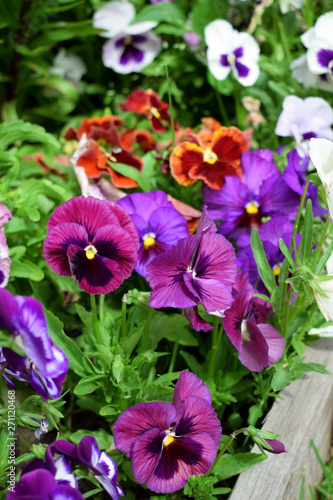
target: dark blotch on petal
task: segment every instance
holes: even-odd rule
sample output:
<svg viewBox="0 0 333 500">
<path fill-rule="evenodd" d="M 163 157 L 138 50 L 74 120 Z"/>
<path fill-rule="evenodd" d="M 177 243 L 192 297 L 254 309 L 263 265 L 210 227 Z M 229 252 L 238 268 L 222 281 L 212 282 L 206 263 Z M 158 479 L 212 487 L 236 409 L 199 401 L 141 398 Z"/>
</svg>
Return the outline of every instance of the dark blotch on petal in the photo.
<svg viewBox="0 0 333 500">
<path fill-rule="evenodd" d="M 110 270 L 105 266 L 100 257 L 96 255 L 93 259 L 89 260 L 86 256 L 84 251 L 78 251 L 72 256 L 71 261 L 71 270 L 74 277 L 76 281 L 80 283 L 84 278 L 88 285 L 95 286 L 104 286 L 109 283 L 113 276 Z"/>
<path fill-rule="evenodd" d="M 163 451 L 161 459 L 157 467 L 154 472 L 154 475 L 166 480 L 170 479 L 179 471 L 179 462 L 183 462 L 187 465 L 192 466 L 199 464 L 201 459 L 203 448 L 201 444 L 189 439 L 185 443 L 179 438 L 175 438 L 174 442 L 163 448 Z"/>
</svg>

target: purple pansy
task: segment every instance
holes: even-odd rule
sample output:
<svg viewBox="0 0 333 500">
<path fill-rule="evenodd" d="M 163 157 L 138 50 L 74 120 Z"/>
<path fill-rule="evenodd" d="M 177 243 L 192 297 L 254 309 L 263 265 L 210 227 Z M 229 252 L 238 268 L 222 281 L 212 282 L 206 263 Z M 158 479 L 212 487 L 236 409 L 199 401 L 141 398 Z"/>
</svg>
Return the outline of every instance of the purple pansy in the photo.
<svg viewBox="0 0 333 500">
<path fill-rule="evenodd" d="M 144 483 L 153 491 L 159 493 L 171 493 L 185 486 L 190 476 L 205 474 L 210 468 L 215 458 L 222 431 L 220 423 L 212 406 L 212 400 L 208 389 L 198 377 L 192 373 L 187 371 L 181 373 L 175 387 L 172 404 L 165 402 L 156 402 L 140 403 L 129 408 L 118 418 L 114 425 L 114 435 L 116 448 L 124 452 L 132 461 L 133 474 L 138 483 Z"/>
<path fill-rule="evenodd" d="M 180 239 L 188 235 L 188 227 L 185 218 L 175 209 L 165 193 L 161 191 L 153 191 L 145 193 L 134 193 L 128 195 L 117 202 L 131 217 L 134 223 L 140 238 L 140 245 L 138 253 L 138 264 L 135 270 L 143 276 L 146 276 L 146 267 L 153 258 L 162 253 L 163 253 Z"/>
<path fill-rule="evenodd" d="M 235 176 L 227 176 L 224 184 L 219 192 L 204 185 L 203 191 L 204 201 L 208 208 L 208 213 L 213 219 L 222 221 L 218 228 L 219 232 L 228 237 L 237 239 L 244 234 L 250 234 L 253 227 L 258 228 L 262 225 L 262 219 L 267 216 L 271 217 L 286 214 L 291 218 L 296 216 L 299 200 L 299 196 L 289 188 L 278 171 L 272 159 L 273 154 L 268 150 L 260 150 L 255 152 L 247 151 L 242 155 L 242 166 L 243 172 L 242 179 Z"/>
<path fill-rule="evenodd" d="M 146 66 L 151 63 L 162 48 L 161 40 L 155 33 L 150 30 L 158 24 L 153 21 L 146 21 L 133 24 L 130 24 L 135 17 L 135 10 L 134 5 L 129 2 L 122 2 L 114 1 L 104 5 L 95 12 L 93 22 L 93 27 L 104 30 L 100 35 L 110 39 L 103 45 L 103 64 L 107 67 L 113 69 L 116 73 L 127 74 L 133 72 L 139 72 Z"/>
<path fill-rule="evenodd" d="M 324 99 L 317 97 L 309 97 L 304 100 L 294 95 L 290 95 L 285 98 L 283 102 L 283 109 L 280 115 L 276 126 L 275 133 L 280 136 L 285 137 L 294 137 L 297 144 L 297 150 L 300 156 L 303 157 L 308 155 L 309 140 L 314 137 L 323 138 L 333 140 L 333 134 L 332 128 L 333 120 L 333 111 L 330 105 Z"/>
<path fill-rule="evenodd" d="M 57 208 L 49 219 L 47 230 L 48 234 L 45 240 L 43 248 L 46 261 L 54 271 L 60 275 L 73 276 L 80 288 L 91 294 L 105 294 L 114 290 L 119 287 L 123 280 L 129 277 L 137 263 L 138 236 L 134 225 L 129 215 L 119 206 L 110 202 L 90 197 L 79 196 L 69 200 Z"/>
<path fill-rule="evenodd" d="M 162 254 L 154 258 L 147 267 L 147 278 L 152 288 L 149 304 L 154 308 L 172 307 L 185 309 L 185 314 L 195 330 L 207 330 L 212 328 L 210 324 L 199 317 L 197 308 L 199 301 L 207 313 L 222 316 L 225 310 L 231 305 L 232 299 L 231 290 L 236 277 L 235 254 L 232 245 L 222 235 L 216 234 L 216 226 L 204 212 L 199 222 L 196 235 L 191 235 L 178 241 L 178 243 Z"/>
<path fill-rule="evenodd" d="M 124 495 L 122 488 L 118 485 L 118 475 L 116 466 L 114 462 L 105 452 L 101 452 L 95 438 L 91 436 L 84 436 L 81 440 L 78 446 L 76 446 L 64 440 L 60 440 L 56 441 L 49 446 L 46 452 L 46 457 L 48 461 L 52 462 L 53 456 L 57 453 L 63 454 L 76 462 L 81 463 L 91 470 L 97 480 L 104 488 L 106 490 L 113 500 L 117 500 Z"/>
<path fill-rule="evenodd" d="M 260 72 L 258 62 L 260 49 L 254 38 L 249 34 L 245 32 L 241 33 L 234 29 L 230 23 L 224 20 L 218 19 L 208 24 L 205 29 L 205 40 L 208 47 L 207 54 L 207 61 L 209 69 L 213 75 L 218 80 L 224 80 L 232 70 L 235 77 L 243 86 L 252 86 L 258 78 Z"/>
<path fill-rule="evenodd" d="M 59 397 L 61 392 L 61 386 L 65 379 L 68 369 L 68 360 L 60 348 L 53 343 L 48 333 L 46 320 L 43 308 L 39 301 L 30 297 L 14 296 L 8 291 L 0 288 L 0 327 L 5 327 L 13 333 L 15 344 L 21 348 L 25 356 L 20 356 L 8 348 L 3 348 L 2 353 L 7 365 L 7 369 L 11 371 L 15 378 L 27 379 L 36 392 L 46 400 L 50 397 L 55 399 Z"/>
<path fill-rule="evenodd" d="M 283 179 L 290 188 L 298 194 L 302 196 L 306 181 L 306 174 L 310 158 L 308 157 L 300 157 L 296 149 L 293 149 L 287 155 L 287 165 L 283 173 Z M 316 217 L 320 217 L 328 213 L 318 202 L 318 188 L 311 183 L 307 187 L 307 198 L 311 198 L 313 209 L 313 215 Z"/>
<path fill-rule="evenodd" d="M 0 288 L 4 288 L 7 284 L 9 279 L 9 275 L 11 260 L 9 257 L 9 250 L 4 233 L 4 225 L 10 221 L 12 217 L 11 213 L 1 201 L 0 204 Z"/>
<path fill-rule="evenodd" d="M 279 241 L 281 238 L 289 249 L 293 230 L 293 226 L 289 220 L 284 216 L 278 216 L 266 221 L 260 228 L 258 232 L 269 264 L 271 267 L 275 276 L 278 278 L 284 258 L 285 258 L 279 247 Z M 268 293 L 260 277 L 255 259 L 252 251 L 250 235 L 244 235 L 237 240 L 239 250 L 238 250 L 236 263 L 238 267 L 246 273 L 252 286 L 256 285 L 259 293 Z M 295 239 L 298 246 L 301 236 L 297 234 Z"/>
<path fill-rule="evenodd" d="M 244 272 L 238 274 L 234 290 L 235 296 L 232 306 L 226 311 L 223 323 L 226 332 L 231 342 L 238 351 L 238 356 L 241 363 L 252 371 L 257 372 L 268 366 L 277 362 L 283 354 L 284 350 L 284 339 L 273 326 L 265 322 L 270 314 L 270 309 L 263 300 L 253 297 L 254 290 L 248 281 Z"/>
</svg>

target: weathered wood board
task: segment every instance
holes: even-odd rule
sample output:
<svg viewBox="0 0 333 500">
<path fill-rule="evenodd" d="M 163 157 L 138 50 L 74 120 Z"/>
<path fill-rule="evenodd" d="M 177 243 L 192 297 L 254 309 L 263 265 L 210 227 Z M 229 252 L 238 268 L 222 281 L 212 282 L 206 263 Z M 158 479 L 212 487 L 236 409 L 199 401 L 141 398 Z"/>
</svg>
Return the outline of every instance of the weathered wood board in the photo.
<svg viewBox="0 0 333 500">
<path fill-rule="evenodd" d="M 305 491 L 304 498 L 310 499 L 308 484 L 314 485 L 322 480 L 322 471 L 310 444 L 312 438 L 323 460 L 327 461 L 330 456 L 333 431 L 333 375 L 326 375 L 313 372 L 308 372 L 281 391 L 282 400 L 277 399 L 267 417 L 262 429 L 269 430 L 280 435 L 279 439 L 283 442 L 288 452 L 280 455 L 269 454 L 267 460 L 242 473 L 239 477 L 228 500 L 298 500 L 301 489 L 302 480 L 305 475 Z M 309 348 L 306 353 L 308 362 L 322 363 L 333 374 L 333 339 L 320 339 Z M 255 447 L 252 451 L 260 451 Z"/>
</svg>

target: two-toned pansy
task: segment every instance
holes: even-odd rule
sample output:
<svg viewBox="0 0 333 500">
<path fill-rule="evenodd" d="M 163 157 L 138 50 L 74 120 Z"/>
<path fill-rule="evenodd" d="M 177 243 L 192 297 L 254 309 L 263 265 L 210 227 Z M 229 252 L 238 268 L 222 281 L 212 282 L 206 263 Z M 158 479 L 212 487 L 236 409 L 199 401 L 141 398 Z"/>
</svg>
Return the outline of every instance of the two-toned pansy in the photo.
<svg viewBox="0 0 333 500">
<path fill-rule="evenodd" d="M 7 375 L 11 375 L 20 380 L 27 380 L 36 392 L 46 400 L 50 397 L 55 399 L 59 397 L 68 369 L 68 361 L 62 350 L 52 342 L 48 332 L 45 314 L 42 306 L 38 300 L 30 297 L 18 296 L 14 297 L 10 292 L 4 289 L 0 289 L 0 326 L 8 329 L 13 335 L 15 344 L 21 349 L 23 356 L 6 347 L 2 348 L 1 358 L 6 362 Z"/>
<path fill-rule="evenodd" d="M 307 61 L 309 69 L 314 75 L 327 76 L 332 83 L 333 75 L 333 34 L 332 30 L 333 20 L 333 11 L 324 14 L 318 18 L 313 28 L 311 28 L 305 33 L 301 37 L 303 44 L 308 48 L 307 55 Z"/>
<path fill-rule="evenodd" d="M 143 276 L 146 276 L 146 267 L 153 258 L 163 253 L 180 239 L 188 235 L 188 229 L 186 220 L 174 207 L 168 199 L 166 194 L 161 191 L 152 191 L 145 193 L 134 193 L 128 195 L 117 202 L 131 217 L 139 234 L 140 242 L 136 271 Z"/>
<path fill-rule="evenodd" d="M 112 69 L 116 72 L 122 74 L 127 74 L 133 72 L 139 72 L 145 67 L 150 64 L 162 48 L 161 40 L 155 33 L 150 30 L 158 24 L 153 21 L 145 21 L 133 24 L 131 23 L 135 17 L 135 6 L 129 2 L 125 2 L 113 1 L 105 4 L 96 11 L 93 18 L 93 26 L 101 30 L 100 35 L 109 39 L 104 45 L 102 59 L 105 66 Z"/>
<path fill-rule="evenodd" d="M 44 243 L 43 249 L 46 261 L 55 272 L 64 276 L 73 276 L 80 288 L 91 294 L 105 294 L 114 290 L 119 287 L 123 280 L 129 277 L 137 263 L 138 237 L 135 227 L 129 215 L 119 206 L 104 200 L 89 197 L 79 196 L 71 199 L 56 208 L 49 220 L 47 228 L 48 233 Z"/>
<path fill-rule="evenodd" d="M 112 145 L 113 146 L 120 147 L 120 142 L 118 128 L 124 124 L 124 120 L 116 115 L 106 115 L 99 117 L 97 116 L 83 119 L 78 129 L 70 127 L 65 131 L 64 138 L 67 140 L 71 140 L 75 139 L 80 140 L 85 135 L 89 139 L 94 139 L 95 141 L 102 140 Z"/>
<path fill-rule="evenodd" d="M 234 301 L 232 305 L 226 312 L 223 322 L 224 328 L 231 342 L 238 351 L 238 356 L 241 363 L 249 369 L 256 372 L 277 362 L 283 354 L 284 350 L 284 339 L 274 327 L 266 322 L 267 319 L 271 312 L 270 308 L 267 303 L 260 299 L 253 297 L 254 291 L 247 279 L 245 273 L 239 273 L 237 277 L 234 292 Z"/>
<path fill-rule="evenodd" d="M 165 125 L 169 128 L 171 127 L 171 120 L 169 112 L 169 105 L 158 98 L 158 96 L 156 92 L 150 89 L 146 90 L 136 90 L 130 94 L 125 102 L 120 104 L 121 109 L 146 116 L 149 120 L 151 127 L 153 131 L 162 133 L 165 132 Z M 177 127 L 177 124 L 173 124 Z"/>
<path fill-rule="evenodd" d="M 159 493 L 171 493 L 185 486 L 190 476 L 205 474 L 210 469 L 215 458 L 222 431 L 220 423 L 212 406 L 212 400 L 209 390 L 197 376 L 190 372 L 185 371 L 181 373 L 175 386 L 172 404 L 165 402 L 150 402 L 137 404 L 124 411 L 116 421 L 113 429 L 116 448 L 124 452 L 132 461 L 133 474 L 138 483 L 145 483 L 150 490 Z"/>
<path fill-rule="evenodd" d="M 170 167 L 172 176 L 176 179 L 178 183 L 187 186 L 191 185 L 201 179 L 212 189 L 220 189 L 224 182 L 226 176 L 236 176 L 241 177 L 242 171 L 240 164 L 242 153 L 247 150 L 247 143 L 245 138 L 241 131 L 235 127 L 219 127 L 212 135 L 209 145 L 193 135 L 190 141 L 185 140 L 179 144 L 174 148 L 170 158 Z"/>
<path fill-rule="evenodd" d="M 200 302 L 207 313 L 222 317 L 225 310 L 232 304 L 232 288 L 236 275 L 235 255 L 233 247 L 222 235 L 216 233 L 216 226 L 204 212 L 199 222 L 196 235 L 191 235 L 180 240 L 166 252 L 154 258 L 146 268 L 148 281 L 152 289 L 149 304 L 154 308 L 170 307 L 183 308 L 186 317 L 197 331 L 203 330 L 207 331 L 213 329 L 211 325 L 200 317 L 198 313 L 198 303 Z"/>
<path fill-rule="evenodd" d="M 238 82 L 245 86 L 250 86 L 254 84 L 258 78 L 260 72 L 258 64 L 260 50 L 258 45 L 254 38 L 249 34 L 245 32 L 241 33 L 234 29 L 230 23 L 225 20 L 218 19 L 208 24 L 205 29 L 205 40 L 208 47 L 207 52 L 207 61 L 209 70 L 217 80 L 223 80 L 228 76 L 231 71 Z"/>
<path fill-rule="evenodd" d="M 212 189 L 208 186 L 204 186 L 203 193 L 204 201 L 207 206 L 209 215 L 215 220 L 221 220 L 218 230 L 226 236 L 237 239 L 243 234 L 250 234 L 253 227 L 258 228 L 262 225 L 264 217 L 271 217 L 279 215 L 286 215 L 291 218 L 296 215 L 300 197 L 287 186 L 272 160 L 273 156 L 272 152 L 268 150 L 259 150 L 255 152 L 247 151 L 243 154 L 241 166 L 243 171 L 242 178 L 235 176 L 227 176 L 224 184 L 219 191 Z"/>
<path fill-rule="evenodd" d="M 333 142 L 326 139 L 316 139 L 314 138 L 310 140 L 309 155 L 322 183 L 328 206 L 331 218 L 333 217 Z"/>
<path fill-rule="evenodd" d="M 294 137 L 297 144 L 297 151 L 301 157 L 308 155 L 309 140 L 312 138 L 324 138 L 332 140 L 333 136 L 332 126 L 333 122 L 333 111 L 331 106 L 323 99 L 319 97 L 309 97 L 304 100 L 294 95 L 290 95 L 285 98 L 283 102 L 283 109 L 279 117 L 275 130 L 276 134 L 283 137 Z"/>
</svg>

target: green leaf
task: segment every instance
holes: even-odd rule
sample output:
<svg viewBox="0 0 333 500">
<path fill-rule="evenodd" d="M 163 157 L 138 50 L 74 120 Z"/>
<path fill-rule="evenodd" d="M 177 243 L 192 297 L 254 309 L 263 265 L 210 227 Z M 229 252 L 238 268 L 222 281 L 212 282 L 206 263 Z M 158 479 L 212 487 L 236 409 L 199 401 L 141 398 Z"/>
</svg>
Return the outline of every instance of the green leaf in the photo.
<svg viewBox="0 0 333 500">
<path fill-rule="evenodd" d="M 269 264 L 261 241 L 257 229 L 253 227 L 251 234 L 251 245 L 254 256 L 258 269 L 261 278 L 270 294 L 272 295 L 275 290 L 276 286 L 276 282 L 274 274 Z"/>
<path fill-rule="evenodd" d="M 60 347 L 67 357 L 69 361 L 69 367 L 75 371 L 78 375 L 84 376 L 85 374 L 82 362 L 83 357 L 85 356 L 81 350 L 74 341 L 67 336 L 63 331 L 63 324 L 52 312 L 45 309 L 46 318 L 47 318 L 48 331 L 53 342 L 59 347 Z"/>
<path fill-rule="evenodd" d="M 151 188 L 150 182 L 147 178 L 143 177 L 141 173 L 134 167 L 125 164 L 119 163 L 108 162 L 109 166 L 115 171 L 123 175 L 136 181 L 139 187 L 145 192 L 150 190 Z"/>
<path fill-rule="evenodd" d="M 0 147 L 4 149 L 18 141 L 26 141 L 30 142 L 41 143 L 51 150 L 60 150 L 60 144 L 51 134 L 47 133 L 43 127 L 20 120 L 19 121 L 8 123 L 4 123 L 0 124 Z"/>
<path fill-rule="evenodd" d="M 280 238 L 279 241 L 279 247 L 281 251 L 288 261 L 290 265 L 293 270 L 295 269 L 295 265 L 292 257 L 289 251 L 282 238 Z"/>
<path fill-rule="evenodd" d="M 238 453 L 234 455 L 228 454 L 222 455 L 213 466 L 212 472 L 220 481 L 225 480 L 229 478 L 239 474 L 245 470 L 263 461 L 267 458 L 265 454 L 257 454 L 249 452 L 250 453 Z"/>
<path fill-rule="evenodd" d="M 204 28 L 212 21 L 219 18 L 222 19 L 226 19 L 229 7 L 228 2 L 212 2 L 212 0 L 201 0 L 196 3 L 193 9 L 192 14 L 192 25 L 195 32 L 204 38 Z"/>
<path fill-rule="evenodd" d="M 272 387 L 273 391 L 277 392 L 281 390 L 282 388 L 291 382 L 292 378 L 292 373 L 290 369 L 289 370 L 289 365 L 286 367 L 281 366 L 283 365 L 278 365 L 276 371 L 273 376 L 272 381 Z"/>
<path fill-rule="evenodd" d="M 136 389 L 138 389 L 141 387 L 141 383 L 138 375 L 136 371 L 130 366 L 125 366 L 123 369 L 121 376 L 121 379 L 118 384 L 119 388 L 123 391 L 128 391 Z"/>
<path fill-rule="evenodd" d="M 140 11 L 130 24 L 135 24 L 139 22 L 146 21 L 151 21 L 162 22 L 172 24 L 179 24 L 183 25 L 185 23 L 186 19 L 184 12 L 176 5 L 172 3 L 161 3 L 154 5 L 149 5 L 141 9 Z"/>
<path fill-rule="evenodd" d="M 82 378 L 76 386 L 74 390 L 74 393 L 80 396 L 81 395 L 91 394 L 92 392 L 102 385 L 102 379 L 106 376 L 103 374 L 99 374 L 101 375 L 94 375 L 84 378 Z"/>
<path fill-rule="evenodd" d="M 313 222 L 312 204 L 311 199 L 308 199 L 307 201 L 302 232 L 302 236 L 300 245 L 301 249 L 301 255 L 303 260 L 307 259 L 310 254 L 312 247 Z"/>
<path fill-rule="evenodd" d="M 33 281 L 40 281 L 44 279 L 44 272 L 35 264 L 28 260 L 24 259 L 20 261 L 13 260 L 10 268 L 10 278 L 17 277 L 30 279 Z"/>
</svg>

